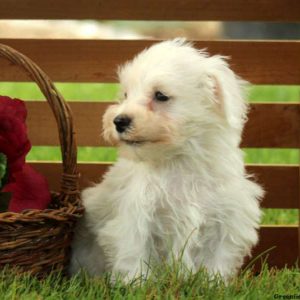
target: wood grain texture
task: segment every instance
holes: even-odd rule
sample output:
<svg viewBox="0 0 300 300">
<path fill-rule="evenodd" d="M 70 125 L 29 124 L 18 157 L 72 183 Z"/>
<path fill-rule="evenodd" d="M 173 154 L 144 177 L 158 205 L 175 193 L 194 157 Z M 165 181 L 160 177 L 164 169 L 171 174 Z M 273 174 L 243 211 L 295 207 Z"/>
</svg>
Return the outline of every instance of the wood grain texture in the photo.
<svg viewBox="0 0 300 300">
<path fill-rule="evenodd" d="M 112 20 L 194 20 L 254 21 L 300 21 L 300 6 L 298 0 L 233 0 L 229 1 L 219 0 L 191 0 L 187 1 L 167 0 L 162 1 L 156 0 L 125 0 L 121 1 L 113 0 L 109 1 L 91 0 L 78 0 L 75 2 L 71 0 L 62 0 L 58 1 L 48 0 L 0 0 L 0 18 L 5 19 L 89 19 Z"/>
<path fill-rule="evenodd" d="M 252 104 L 249 119 L 244 132 L 242 147 L 261 147 L 296 148 L 300 147 L 300 104 Z M 109 103 L 83 102 L 69 102 L 74 115 L 77 141 L 78 145 L 83 146 L 102 146 L 106 145 L 101 135 L 102 116 Z M 31 142 L 35 145 L 58 145 L 58 136 L 54 119 L 46 102 L 27 102 L 28 114 L 28 120 L 27 120 Z"/>
<path fill-rule="evenodd" d="M 300 148 L 300 105 L 296 103 L 292 104 L 264 104 L 253 104 L 251 107 L 243 135 L 242 147 L 256 147 L 293 148 Z"/>
<path fill-rule="evenodd" d="M 263 185 L 266 191 L 266 195 L 262 202 L 262 206 L 266 208 L 298 208 L 299 196 L 298 192 L 299 190 L 299 175 L 297 166 L 280 166 L 258 165 L 252 165 L 247 167 L 247 168 L 250 173 L 255 175 L 257 181 Z M 109 163 L 80 163 L 77 168 L 81 174 L 80 183 L 81 189 L 89 186 L 94 182 L 100 182 L 104 174 L 110 165 Z M 38 170 L 47 177 L 51 189 L 57 191 L 60 185 L 61 164 L 53 162 L 32 162 L 31 164 Z"/>
<path fill-rule="evenodd" d="M 153 41 L 131 41 L 109 40 L 66 40 L 0 39 L 0 43 L 6 44 L 22 52 L 36 62 L 54 81 L 69 82 L 116 82 L 116 72 L 117 66 L 132 58 L 143 49 L 153 44 Z M 194 44 L 199 48 L 206 48 L 210 54 L 220 54 L 231 57 L 230 64 L 233 70 L 243 78 L 255 84 L 300 84 L 300 41 L 199 41 Z M 4 60 L 0 59 L 0 81 L 28 81 L 29 79 L 21 72 L 17 68 L 10 65 Z"/>
<path fill-rule="evenodd" d="M 299 260 L 298 235 L 298 231 L 299 227 L 293 226 L 262 226 L 260 229 L 260 240 L 257 246 L 253 249 L 252 254 L 252 259 L 263 253 L 265 250 L 268 253 L 264 255 L 255 263 L 255 270 L 258 271 L 260 270 L 262 261 L 266 258 L 266 261 L 270 267 L 275 267 L 282 268 L 286 266 L 291 267 L 296 265 L 296 261 Z M 244 265 L 245 266 L 252 260 L 248 258 Z"/>
<path fill-rule="evenodd" d="M 266 193 L 264 198 L 262 202 L 262 206 L 266 208 L 299 208 L 299 204 L 300 198 L 299 194 L 300 186 L 300 179 L 299 170 L 298 166 L 284 165 L 253 165 L 247 165 L 247 171 L 251 174 L 253 174 L 256 181 L 262 185 Z"/>
</svg>

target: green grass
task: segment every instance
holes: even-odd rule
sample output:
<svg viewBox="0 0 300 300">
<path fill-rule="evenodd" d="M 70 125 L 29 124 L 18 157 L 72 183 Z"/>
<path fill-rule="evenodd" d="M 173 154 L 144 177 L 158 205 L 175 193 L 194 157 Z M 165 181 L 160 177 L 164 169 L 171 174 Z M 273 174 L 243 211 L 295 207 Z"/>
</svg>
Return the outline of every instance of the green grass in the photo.
<svg viewBox="0 0 300 300">
<path fill-rule="evenodd" d="M 74 101 L 78 100 L 99 101 L 110 101 L 116 99 L 118 92 L 118 84 L 88 83 L 56 83 L 56 86 L 68 102 L 68 100 Z M 261 85 L 254 85 L 249 90 L 249 95 L 248 97 L 250 102 L 300 102 L 300 86 L 283 86 Z M 8 95 L 11 97 L 20 98 L 26 100 L 44 100 L 45 98 L 34 83 L 24 83 L 0 82 L 0 95 Z"/>
<path fill-rule="evenodd" d="M 264 149 L 260 148 L 258 149 L 255 148 L 251 149 L 244 149 L 245 157 L 245 162 L 249 164 L 299 164 L 299 150 L 295 149 Z M 116 148 L 110 147 L 78 147 L 78 161 L 82 162 L 89 161 L 102 162 L 100 161 L 109 162 L 114 162 L 117 157 L 117 152 Z M 30 152 L 27 156 L 28 161 L 40 160 L 55 161 L 60 161 L 61 157 L 60 148 L 57 146 L 33 146 Z"/>
<path fill-rule="evenodd" d="M 78 162 L 112 162 L 116 161 L 117 157 L 117 149 L 112 147 L 78 147 Z M 27 157 L 26 156 L 27 161 L 37 161 L 41 160 L 52 161 L 61 161 L 61 154 L 59 146 L 33 146 Z"/>
<path fill-rule="evenodd" d="M 261 223 L 264 225 L 278 225 L 282 224 L 289 225 L 297 225 L 299 222 L 299 213 L 298 209 L 263 209 L 263 215 Z"/>
<path fill-rule="evenodd" d="M 88 83 L 56 83 L 56 87 L 61 93 L 68 102 L 70 100 L 75 101 L 111 101 L 116 99 L 118 94 L 118 84 Z M 19 98 L 25 100 L 44 100 L 45 98 L 40 91 L 36 84 L 32 83 L 28 83 L 0 82 L 0 95 L 9 95 L 10 97 Z"/>
<path fill-rule="evenodd" d="M 147 281 L 136 280 L 130 284 L 125 285 L 118 281 L 114 284 L 110 284 L 110 276 L 108 275 L 101 278 L 89 278 L 85 274 L 81 274 L 70 279 L 62 278 L 54 274 L 44 280 L 40 281 L 27 275 L 17 275 L 13 272 L 9 271 L 2 271 L 0 274 L 0 295 L 1 300 L 9 300 L 13 299 L 28 300 L 38 300 L 43 299 L 56 300 L 63 299 L 70 300 L 123 299 L 223 299 L 274 299 L 274 295 L 299 295 L 300 277 L 300 270 L 296 268 L 284 269 L 280 271 L 264 267 L 262 272 L 258 276 L 254 276 L 249 270 L 246 271 L 226 285 L 219 277 L 209 278 L 203 269 L 194 275 L 188 275 L 184 279 L 178 268 L 173 266 L 169 267 L 163 266 L 154 269 L 149 277 Z"/>
<path fill-rule="evenodd" d="M 247 148 L 249 149 L 244 149 L 245 157 L 245 162 L 249 164 L 299 164 L 299 150 L 297 149 L 278 149 L 274 148 L 270 149 L 266 148 Z"/>
<path fill-rule="evenodd" d="M 249 101 L 252 102 L 298 102 L 299 104 L 300 98 L 300 86 L 280 86 L 260 85 L 255 85 L 250 88 L 249 95 Z"/>
</svg>

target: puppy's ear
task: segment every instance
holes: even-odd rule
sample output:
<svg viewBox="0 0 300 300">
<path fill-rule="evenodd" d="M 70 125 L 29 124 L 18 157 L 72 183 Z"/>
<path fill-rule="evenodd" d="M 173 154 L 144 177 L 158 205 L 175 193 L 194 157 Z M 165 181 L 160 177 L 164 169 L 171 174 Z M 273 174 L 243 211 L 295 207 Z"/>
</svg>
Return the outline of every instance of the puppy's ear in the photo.
<svg viewBox="0 0 300 300">
<path fill-rule="evenodd" d="M 210 67 L 209 76 L 211 80 L 211 86 L 213 90 L 213 99 L 215 103 L 217 109 L 226 119 L 229 125 L 234 128 L 241 130 L 245 122 L 248 109 L 247 103 L 245 101 L 246 93 L 246 89 L 247 83 L 239 78 L 229 67 L 226 61 L 223 57 L 219 56 L 214 56 L 209 58 L 212 64 Z"/>
</svg>

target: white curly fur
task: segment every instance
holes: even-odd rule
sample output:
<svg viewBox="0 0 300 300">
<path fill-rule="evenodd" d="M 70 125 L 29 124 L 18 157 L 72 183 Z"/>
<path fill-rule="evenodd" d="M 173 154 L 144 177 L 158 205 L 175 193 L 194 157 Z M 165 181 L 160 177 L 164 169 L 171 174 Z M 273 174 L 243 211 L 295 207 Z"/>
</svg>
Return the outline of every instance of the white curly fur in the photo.
<svg viewBox="0 0 300 300">
<path fill-rule="evenodd" d="M 242 130 L 246 119 L 247 109 L 243 94 L 244 84 L 229 68 L 223 56 L 210 56 L 203 50 L 199 51 L 181 38 L 156 44 L 142 52 L 119 70 L 122 94 L 120 103 L 110 107 L 103 118 L 104 137 L 119 147 L 119 159 L 105 175 L 102 182 L 83 191 L 82 197 L 86 212 L 77 229 L 73 249 L 71 274 L 84 267 L 91 275 L 99 275 L 106 271 L 120 274 L 127 280 L 148 273 L 149 262 L 169 261 L 174 257 L 181 258 L 186 267 L 194 271 L 204 266 L 212 274 L 219 272 L 226 280 L 234 275 L 241 266 L 246 255 L 250 255 L 251 248 L 258 242 L 257 230 L 260 219 L 259 199 L 264 195 L 261 187 L 250 180 L 245 170 L 242 152 L 239 148 Z M 132 120 L 132 125 L 128 131 L 118 134 L 112 120 L 119 114 L 127 114 Z M 157 90 L 170 97 L 168 101 L 162 102 L 153 99 Z"/>
</svg>

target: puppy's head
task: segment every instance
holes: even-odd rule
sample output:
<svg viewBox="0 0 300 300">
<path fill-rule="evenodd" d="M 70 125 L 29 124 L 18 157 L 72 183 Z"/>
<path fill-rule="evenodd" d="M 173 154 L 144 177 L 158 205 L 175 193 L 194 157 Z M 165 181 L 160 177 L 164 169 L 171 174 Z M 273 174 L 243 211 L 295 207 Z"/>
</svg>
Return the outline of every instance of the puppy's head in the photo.
<svg viewBox="0 0 300 300">
<path fill-rule="evenodd" d="M 222 128 L 230 131 L 236 143 L 239 141 L 246 114 L 246 105 L 243 99 L 241 86 L 242 82 L 229 68 L 223 57 L 219 56 L 209 57 L 205 51 L 198 51 L 190 44 L 181 39 L 177 39 L 156 44 L 142 52 L 129 62 L 119 69 L 119 75 L 121 87 L 121 95 L 119 104 L 110 106 L 103 117 L 104 138 L 113 144 L 122 146 L 127 151 L 141 152 L 145 151 L 153 153 L 162 149 L 171 153 L 182 148 L 188 140 L 195 138 L 200 139 L 204 132 L 214 132 L 214 129 Z"/>
</svg>

